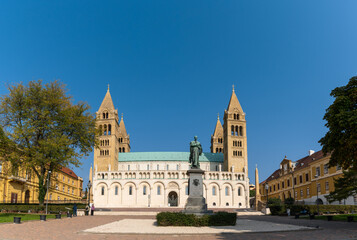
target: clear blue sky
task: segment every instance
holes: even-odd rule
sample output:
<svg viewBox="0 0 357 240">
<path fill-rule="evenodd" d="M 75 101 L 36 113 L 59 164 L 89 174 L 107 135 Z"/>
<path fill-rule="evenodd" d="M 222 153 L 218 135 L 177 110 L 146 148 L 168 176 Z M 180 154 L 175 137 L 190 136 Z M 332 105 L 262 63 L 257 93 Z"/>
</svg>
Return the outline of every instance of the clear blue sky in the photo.
<svg viewBox="0 0 357 240">
<path fill-rule="evenodd" d="M 209 151 L 210 137 L 213 132 L 218 112 L 222 116 L 230 98 L 232 85 L 236 85 L 236 92 L 247 118 L 249 174 L 254 183 L 254 168 L 257 163 L 262 181 L 278 167 L 285 154 L 289 159 L 296 160 L 306 155 L 309 149 L 320 150 L 319 140 L 326 131 L 322 118 L 327 107 L 333 102 L 329 94 L 332 88 L 346 84 L 357 72 L 357 22 L 356 18 L 357 0 L 335 1 L 287 0 L 212 1 L 208 0 L 200 1 L 75 1 L 71 0 L 51 1 L 0 1 L 0 94 L 7 94 L 5 83 L 15 83 L 41 79 L 46 82 L 59 79 L 65 83 L 75 101 L 87 101 L 93 113 L 98 110 L 109 83 L 115 106 L 124 116 L 127 130 L 131 136 L 132 151 L 188 151 L 188 145 L 194 135 L 198 135 L 205 151 Z M 94 160 L 92 155 L 84 160 L 83 166 L 75 171 L 87 181 L 90 163 Z"/>
</svg>

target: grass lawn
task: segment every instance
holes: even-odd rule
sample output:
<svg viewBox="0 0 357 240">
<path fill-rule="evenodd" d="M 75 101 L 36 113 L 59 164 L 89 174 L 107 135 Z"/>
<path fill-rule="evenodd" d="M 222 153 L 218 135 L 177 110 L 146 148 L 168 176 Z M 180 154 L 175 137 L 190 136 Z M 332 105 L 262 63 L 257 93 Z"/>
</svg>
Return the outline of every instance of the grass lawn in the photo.
<svg viewBox="0 0 357 240">
<path fill-rule="evenodd" d="M 15 221 L 14 220 L 14 217 L 21 217 L 21 223 L 22 221 L 35 220 L 40 220 L 40 214 L 25 214 L 7 213 L 0 213 L 0 223 L 11 222 Z M 46 218 L 47 219 L 55 218 L 55 215 L 53 214 L 48 214 Z"/>
<path fill-rule="evenodd" d="M 357 214 L 339 214 L 337 215 L 331 215 L 329 216 L 333 216 L 333 221 L 347 221 L 347 216 L 354 216 L 354 221 L 357 221 Z M 315 219 L 318 220 L 326 220 L 327 222 L 327 216 L 329 215 L 315 215 Z M 303 215 L 305 216 L 300 216 L 300 218 L 308 219 L 310 217 L 307 215 Z"/>
</svg>

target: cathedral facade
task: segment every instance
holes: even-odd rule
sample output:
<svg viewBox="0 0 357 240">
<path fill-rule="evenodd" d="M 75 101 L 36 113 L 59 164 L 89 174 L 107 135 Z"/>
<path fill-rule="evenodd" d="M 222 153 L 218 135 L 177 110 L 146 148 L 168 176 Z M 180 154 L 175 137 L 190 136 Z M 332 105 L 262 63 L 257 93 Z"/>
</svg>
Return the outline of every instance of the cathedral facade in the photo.
<svg viewBox="0 0 357 240">
<path fill-rule="evenodd" d="M 118 110 L 114 108 L 109 88 L 96 115 L 97 121 L 97 126 L 101 133 L 99 137 L 100 146 L 94 150 L 94 158 L 93 167 L 90 171 L 90 178 L 93 184 L 92 192 L 93 196 L 93 202 L 96 208 L 145 207 L 175 207 L 184 208 L 188 195 L 188 178 L 187 171 L 190 167 L 189 160 L 189 152 L 131 152 L 130 136 L 128 135 L 122 115 L 119 120 Z M 205 171 L 203 178 L 203 189 L 208 208 L 249 208 L 249 186 L 247 152 L 246 121 L 244 113 L 233 88 L 231 97 L 223 118 L 224 122 L 223 127 L 218 116 L 214 132 L 211 138 L 211 152 L 201 154 L 200 159 L 201 169 Z"/>
</svg>

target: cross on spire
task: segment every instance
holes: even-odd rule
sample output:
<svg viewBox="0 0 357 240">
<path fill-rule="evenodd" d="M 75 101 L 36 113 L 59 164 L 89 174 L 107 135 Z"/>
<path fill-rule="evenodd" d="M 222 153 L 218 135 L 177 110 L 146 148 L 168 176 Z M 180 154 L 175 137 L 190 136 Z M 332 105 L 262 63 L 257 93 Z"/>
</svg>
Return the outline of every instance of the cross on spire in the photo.
<svg viewBox="0 0 357 240">
<path fill-rule="evenodd" d="M 233 93 L 235 91 L 234 87 L 235 87 L 233 83 L 232 88 Z"/>
</svg>

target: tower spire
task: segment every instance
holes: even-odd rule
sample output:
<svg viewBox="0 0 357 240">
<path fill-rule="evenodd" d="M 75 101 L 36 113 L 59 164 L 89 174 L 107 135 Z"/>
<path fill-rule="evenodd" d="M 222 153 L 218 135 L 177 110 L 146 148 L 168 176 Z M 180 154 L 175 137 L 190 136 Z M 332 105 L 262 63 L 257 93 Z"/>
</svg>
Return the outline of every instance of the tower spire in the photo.
<svg viewBox="0 0 357 240">
<path fill-rule="evenodd" d="M 109 91 L 109 85 L 108 83 L 108 88 L 105 96 L 103 100 L 99 109 L 99 111 L 107 110 L 111 111 L 109 110 L 114 110 L 114 106 L 111 95 Z"/>
<path fill-rule="evenodd" d="M 228 112 L 233 112 L 235 110 L 241 113 L 243 113 L 243 110 L 241 106 L 235 93 L 234 85 L 233 85 L 231 98 L 230 99 L 227 109 Z"/>
</svg>

